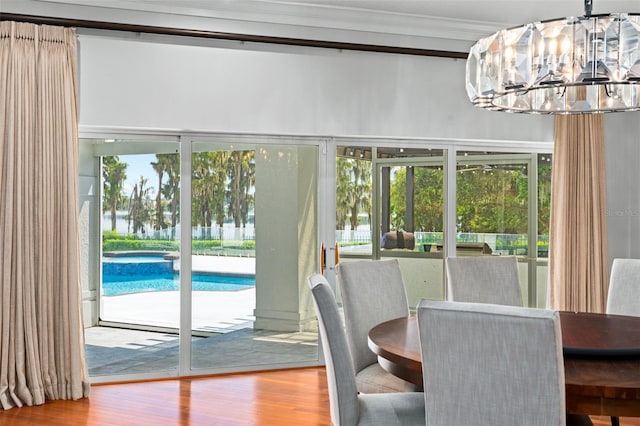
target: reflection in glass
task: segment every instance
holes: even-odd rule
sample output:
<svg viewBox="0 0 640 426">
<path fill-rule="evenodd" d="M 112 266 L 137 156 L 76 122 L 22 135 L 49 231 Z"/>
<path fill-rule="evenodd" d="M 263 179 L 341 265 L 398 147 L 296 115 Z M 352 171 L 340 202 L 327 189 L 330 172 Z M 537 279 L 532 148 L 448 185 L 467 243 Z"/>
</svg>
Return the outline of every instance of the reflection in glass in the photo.
<svg viewBox="0 0 640 426">
<path fill-rule="evenodd" d="M 318 146 L 250 144 L 243 145 L 195 141 L 192 145 L 191 206 L 192 230 L 192 284 L 191 313 L 192 331 L 191 364 L 193 369 L 221 369 L 276 365 L 282 363 L 315 362 L 318 358 L 317 329 L 306 277 L 317 270 L 319 257 L 317 205 L 318 181 Z M 196 281 L 200 275 L 216 276 L 229 280 L 242 280 L 224 288 L 214 290 L 198 287 Z"/>
</svg>

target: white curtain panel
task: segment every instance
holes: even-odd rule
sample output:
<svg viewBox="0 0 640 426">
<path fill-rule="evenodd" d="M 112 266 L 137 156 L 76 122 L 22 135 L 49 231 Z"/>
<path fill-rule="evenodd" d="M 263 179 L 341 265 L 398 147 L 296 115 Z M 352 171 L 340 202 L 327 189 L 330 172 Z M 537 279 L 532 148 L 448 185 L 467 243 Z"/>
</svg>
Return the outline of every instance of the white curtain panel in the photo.
<svg viewBox="0 0 640 426">
<path fill-rule="evenodd" d="M 42 404 L 47 400 L 83 398 L 89 395 L 89 382 L 85 358 L 79 274 L 78 207 L 78 107 L 77 84 L 77 39 L 74 29 L 3 21 L 0 25 L 0 206 L 0 406 L 4 408 Z"/>
<path fill-rule="evenodd" d="M 586 312 L 604 312 L 608 285 L 607 223 L 606 216 L 604 142 L 603 119 L 602 114 L 586 114 L 582 115 L 558 115 L 555 120 L 555 135 L 551 193 L 550 252 L 549 300 L 551 309 Z"/>
</svg>

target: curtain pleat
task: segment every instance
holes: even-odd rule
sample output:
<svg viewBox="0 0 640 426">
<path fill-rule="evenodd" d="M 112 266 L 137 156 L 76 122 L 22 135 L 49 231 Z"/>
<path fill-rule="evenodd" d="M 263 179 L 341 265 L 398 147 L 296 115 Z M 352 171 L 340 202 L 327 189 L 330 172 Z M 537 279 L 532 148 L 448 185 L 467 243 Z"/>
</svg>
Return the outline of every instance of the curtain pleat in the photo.
<svg viewBox="0 0 640 426">
<path fill-rule="evenodd" d="M 560 115 L 555 118 L 555 140 L 552 173 L 550 236 L 549 302 L 552 309 L 585 312 L 604 312 L 608 283 L 607 227 L 606 216 L 604 143 L 603 120 L 602 114 Z"/>
<path fill-rule="evenodd" d="M 89 383 L 85 357 L 81 304 L 78 220 L 78 143 L 77 46 L 74 29 L 2 21 L 0 25 L 0 197 L 3 203 L 0 216 L 0 406 L 5 409 L 18 406 L 43 404 L 46 400 L 83 398 L 89 395 Z"/>
</svg>

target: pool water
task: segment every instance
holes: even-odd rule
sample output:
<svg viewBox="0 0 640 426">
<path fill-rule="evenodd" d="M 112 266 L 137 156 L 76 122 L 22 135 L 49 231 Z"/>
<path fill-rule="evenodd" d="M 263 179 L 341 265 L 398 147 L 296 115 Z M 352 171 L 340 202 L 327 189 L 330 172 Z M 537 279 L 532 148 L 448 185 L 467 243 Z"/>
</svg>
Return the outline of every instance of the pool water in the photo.
<svg viewBox="0 0 640 426">
<path fill-rule="evenodd" d="M 103 276 L 102 290 L 104 296 L 112 296 L 133 293 L 159 291 L 175 291 L 179 290 L 179 274 L 157 274 L 153 275 L 136 276 L 134 275 L 125 276 L 121 275 L 107 275 Z M 210 274 L 192 274 L 192 291 L 236 291 L 251 288 L 255 286 L 255 277 L 247 277 L 229 276 Z"/>
<path fill-rule="evenodd" d="M 165 258 L 164 254 L 133 253 L 131 254 L 120 254 L 116 256 L 104 256 L 102 266 L 102 295 L 111 296 L 142 292 L 163 291 L 179 291 L 179 274 L 174 272 L 174 260 Z M 236 291 L 255 287 L 255 276 L 233 276 L 210 273 L 193 273 L 192 278 L 192 291 Z"/>
</svg>

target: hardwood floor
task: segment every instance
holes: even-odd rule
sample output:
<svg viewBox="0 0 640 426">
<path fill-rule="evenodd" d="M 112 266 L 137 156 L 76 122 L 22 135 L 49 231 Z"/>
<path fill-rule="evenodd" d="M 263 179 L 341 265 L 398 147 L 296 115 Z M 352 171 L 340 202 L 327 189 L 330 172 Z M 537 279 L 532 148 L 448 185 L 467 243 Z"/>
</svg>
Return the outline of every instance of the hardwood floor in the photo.
<svg viewBox="0 0 640 426">
<path fill-rule="evenodd" d="M 42 425 L 53 426 L 84 425 L 88 426 L 117 425 L 219 425 L 223 426 L 270 425 L 286 426 L 291 425 L 330 425 L 329 404 L 325 372 L 323 368 L 305 368 L 255 373 L 128 383 L 94 385 L 89 398 L 77 401 L 51 401 L 41 406 L 17 408 L 0 412 L 0 424 L 11 426 Z M 640 426 L 640 419 L 623 419 L 620 424 L 626 426 Z M 594 418 L 594 424 L 598 426 L 610 425 L 609 418 Z"/>
<path fill-rule="evenodd" d="M 197 378 L 189 378 L 119 384 L 93 385 L 89 398 L 77 401 L 51 401 L 41 406 L 12 409 L 0 413 L 0 425 L 22 426 L 27 425 L 45 425 L 49 426 L 68 425 L 146 425 L 150 426 L 167 425 L 330 425 L 328 396 L 324 368 L 306 368 L 301 369 Z"/>
<path fill-rule="evenodd" d="M 610 417 L 592 417 L 592 419 L 594 426 L 611 426 L 611 422 Z M 640 418 L 620 418 L 620 426 L 635 426 L 640 425 Z"/>
</svg>

